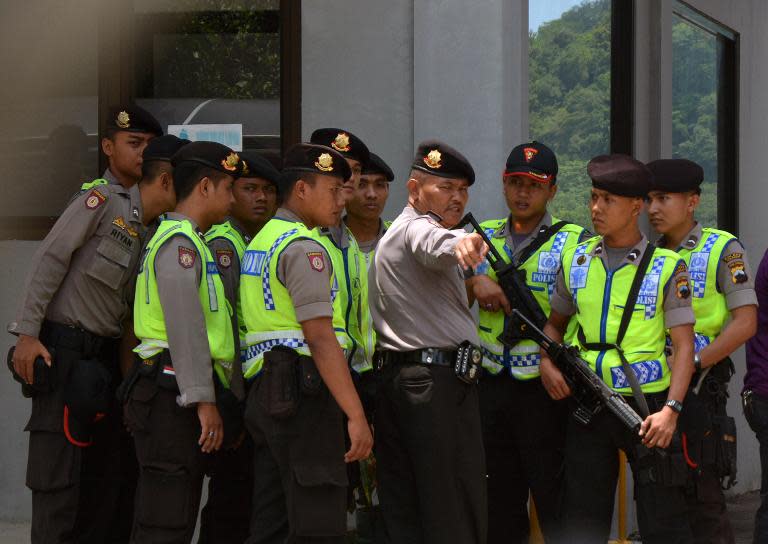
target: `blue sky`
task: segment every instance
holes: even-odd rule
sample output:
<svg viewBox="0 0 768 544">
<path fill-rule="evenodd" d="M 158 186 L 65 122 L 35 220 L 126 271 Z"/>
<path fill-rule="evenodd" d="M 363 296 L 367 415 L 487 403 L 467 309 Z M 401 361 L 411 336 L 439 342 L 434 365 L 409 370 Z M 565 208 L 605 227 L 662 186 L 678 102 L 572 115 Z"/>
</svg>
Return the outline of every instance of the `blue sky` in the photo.
<svg viewBox="0 0 768 544">
<path fill-rule="evenodd" d="M 580 4 L 583 0 L 529 0 L 529 30 L 535 31 L 544 22 L 558 19 L 562 13 L 566 11 L 572 7 Z"/>
</svg>

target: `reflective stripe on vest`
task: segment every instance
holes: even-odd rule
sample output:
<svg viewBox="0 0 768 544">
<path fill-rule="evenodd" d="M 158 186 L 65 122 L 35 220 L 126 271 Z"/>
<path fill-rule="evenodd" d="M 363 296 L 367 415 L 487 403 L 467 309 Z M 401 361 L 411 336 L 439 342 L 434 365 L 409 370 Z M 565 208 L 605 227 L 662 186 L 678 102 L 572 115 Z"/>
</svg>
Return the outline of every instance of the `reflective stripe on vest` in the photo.
<svg viewBox="0 0 768 544">
<path fill-rule="evenodd" d="M 729 316 L 725 295 L 717 290 L 717 269 L 726 247 L 736 237 L 731 234 L 720 230 L 709 228 L 703 228 L 701 238 L 695 248 L 691 249 L 681 248 L 678 252 L 688 265 L 692 288 L 692 304 L 696 321 L 694 328 L 697 334 L 708 339 L 707 344 L 719 335 Z"/>
<path fill-rule="evenodd" d="M 155 258 L 160 248 L 174 236 L 180 234 L 186 237 L 194 246 L 205 265 L 201 267 L 201 279 L 199 287 L 199 297 L 204 316 L 210 351 L 214 362 L 214 368 L 224 384 L 228 385 L 232 362 L 235 357 L 235 350 L 231 319 L 231 309 L 224 295 L 223 284 L 218 274 L 218 269 L 207 246 L 188 220 L 179 221 L 166 219 L 161 224 L 145 250 L 137 279 L 134 307 L 134 323 L 135 333 L 141 344 L 133 350 L 143 357 L 152 356 L 168 346 L 168 340 L 163 310 L 160 302 L 155 273 Z"/>
<path fill-rule="evenodd" d="M 611 343 L 615 342 L 626 299 L 637 269 L 633 264 L 624 264 L 614 271 L 607 271 L 600 256 L 591 257 L 590 253 L 601 240 L 597 236 L 564 253 L 563 268 L 566 285 L 574 300 L 577 308 L 576 319 L 584 334 L 586 343 Z M 670 373 L 664 350 L 665 342 L 665 329 L 663 307 L 665 286 L 673 278 L 675 268 L 682 259 L 674 252 L 654 247 L 653 257 L 644 275 L 633 314 L 623 341 L 622 346 L 626 358 L 637 375 L 642 390 L 647 393 L 663 391 L 669 387 Z M 582 356 L 605 383 L 621 394 L 632 395 L 617 350 L 598 351 L 587 350 L 580 346 Z"/>
<path fill-rule="evenodd" d="M 517 380 L 525 380 L 539 377 L 540 351 L 538 344 L 531 340 L 520 341 L 512 350 L 498 342 L 498 337 L 502 332 L 507 318 L 503 311 L 489 312 L 480 307 L 478 331 L 481 346 L 484 356 L 483 365 L 490 374 L 498 374 L 506 367 Z M 566 224 L 518 267 L 526 272 L 526 283 L 546 315 L 550 314 L 550 301 L 561 260 L 562 252 L 575 246 L 584 229 L 576 225 Z M 513 253 L 506 243 L 506 237 L 493 236 L 507 223 L 506 219 L 484 221 L 481 226 L 506 263 L 511 262 Z M 480 274 L 485 274 L 495 281 L 497 277 L 493 269 L 485 261 L 476 271 Z M 575 322 L 569 325 L 565 342 L 571 342 L 576 329 Z M 551 224 L 559 222 L 554 216 Z"/>
<path fill-rule="evenodd" d="M 288 289 L 277 279 L 277 268 L 280 254 L 292 241 L 303 238 L 318 241 L 316 232 L 306 228 L 302 223 L 273 218 L 262 229 L 248 245 L 241 264 L 240 298 L 246 330 L 245 345 L 241 355 L 245 379 L 254 378 L 262 369 L 264 353 L 278 345 L 283 345 L 305 355 L 311 355 L 295 313 Z M 348 347 L 349 340 L 345 332 L 342 308 L 340 302 L 341 297 L 336 296 L 337 288 L 335 266 L 329 284 L 333 306 L 333 326 L 340 344 L 344 348 Z"/>
</svg>

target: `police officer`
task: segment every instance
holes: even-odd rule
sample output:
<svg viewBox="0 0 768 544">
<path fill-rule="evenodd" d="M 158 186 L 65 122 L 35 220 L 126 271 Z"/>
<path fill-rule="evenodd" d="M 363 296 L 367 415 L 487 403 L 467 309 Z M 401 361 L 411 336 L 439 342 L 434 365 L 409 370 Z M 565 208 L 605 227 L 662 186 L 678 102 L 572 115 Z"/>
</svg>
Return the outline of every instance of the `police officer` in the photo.
<svg viewBox="0 0 768 544">
<path fill-rule="evenodd" d="M 373 253 L 378 242 L 384 234 L 391 222 L 382 220 L 381 216 L 388 199 L 390 183 L 394 180 L 394 174 L 390 167 L 376 154 L 370 152 L 370 158 L 366 166 L 362 170 L 359 183 L 346 205 L 346 214 L 343 221 L 353 234 L 364 257 L 367 265 L 370 265 Z"/>
<path fill-rule="evenodd" d="M 677 251 L 686 262 L 691 277 L 693 310 L 695 315 L 694 374 L 679 427 L 685 436 L 690 479 L 687 494 L 689 520 L 696 542 L 729 543 L 735 538 L 728 519 L 721 481 L 729 488 L 735 481 L 735 449 L 730 442 L 724 443 L 722 437 L 735 437 L 735 421 L 726 414 L 727 386 L 734 369 L 729 356 L 756 332 L 757 318 L 757 299 L 745 249 L 735 236 L 725 231 L 703 226 L 696 221 L 694 214 L 699 202 L 704 170 L 697 164 L 686 159 L 664 159 L 647 164 L 654 177 L 649 196 L 648 214 L 651 223 L 662 236 L 657 242 L 658 246 Z"/>
<path fill-rule="evenodd" d="M 238 363 L 240 346 L 245 342 L 245 327 L 240 309 L 239 292 L 241 261 L 246 248 L 253 237 L 275 213 L 277 206 L 277 187 L 279 173 L 268 160 L 254 152 L 245 151 L 239 154 L 243 165 L 243 174 L 233 185 L 234 203 L 227 221 L 213 226 L 204 236 L 217 265 L 224 287 L 225 295 L 233 310 L 232 323 Z M 232 444 L 218 452 L 209 471 L 208 500 L 201 512 L 200 535 L 199 542 L 236 543 L 240 544 L 247 539 L 251 508 L 253 465 L 252 443 L 244 428 Z M 241 409 L 240 404 L 245 398 L 242 369 L 241 364 L 235 364 L 232 369 L 231 390 L 237 399 L 238 413 Z"/>
<path fill-rule="evenodd" d="M 127 311 L 141 249 L 143 227 L 169 208 L 175 197 L 159 179 L 147 179 L 129 189 L 119 184 L 110 184 L 91 189 L 75 198 L 64 211 L 34 255 L 16 319 L 7 329 L 19 337 L 13 357 L 14 370 L 33 388 L 32 413 L 26 428 L 30 433 L 27 485 L 32 491 L 32 542 L 128 542 L 132 497 L 123 503 L 126 482 L 122 479 L 130 470 L 132 459 L 127 460 L 119 408 L 114 399 L 115 388 L 122 378 L 118 360 L 118 341 Z M 92 401 L 73 378 L 92 361 L 98 361 L 107 384 L 96 384 L 95 390 L 106 391 L 107 404 L 98 410 L 106 415 L 94 424 L 95 413 L 74 417 L 69 405 L 75 396 L 85 403 Z M 36 357 L 44 360 L 47 367 L 35 366 Z M 72 432 L 75 427 L 86 427 L 85 433 Z"/>
<path fill-rule="evenodd" d="M 138 377 L 129 392 L 125 419 L 134 436 L 140 470 L 132 542 L 189 542 L 195 527 L 207 454 L 219 449 L 228 431 L 217 406 L 218 395 L 214 386 L 214 372 L 223 384 L 228 385 L 235 354 L 230 307 L 215 263 L 202 235 L 212 224 L 223 221 L 232 203 L 232 183 L 242 174 L 242 161 L 230 148 L 214 142 L 192 142 L 173 155 L 173 177 L 177 200 L 175 211 L 168 214 L 147 246 L 137 281 L 134 309 L 134 329 L 140 343 L 136 348 Z"/>
<path fill-rule="evenodd" d="M 120 184 L 127 188 L 139 182 L 142 177 L 142 170 L 143 152 L 148 143 L 153 137 L 162 136 L 163 131 L 159 123 L 149 112 L 134 104 L 110 108 L 105 135 L 101 141 L 101 148 L 108 160 L 108 166 L 102 177 L 83 184 L 79 190 L 84 191 L 100 185 L 109 184 Z"/>
<path fill-rule="evenodd" d="M 480 308 L 478 333 L 483 351 L 487 377 L 479 383 L 480 402 L 488 479 L 489 515 L 489 543 L 528 542 L 529 532 L 528 497 L 532 494 L 544 536 L 549 541 L 556 541 L 562 488 L 563 454 L 567 415 L 566 406 L 551 399 L 541 384 L 539 369 L 539 346 L 531 340 L 523 340 L 512 348 L 506 348 L 497 339 L 504 329 L 505 313 L 510 311 L 509 302 L 496 281 L 495 273 L 485 262 L 467 283 Z M 537 141 L 516 146 L 508 156 L 502 182 L 504 195 L 510 212 L 509 218 L 486 221 L 481 225 L 506 262 L 512 262 L 524 272 L 528 288 L 545 313 L 549 314 L 549 299 L 553 289 L 562 254 L 582 240 L 586 231 L 581 227 L 554 218 L 546 209 L 556 194 L 558 166 L 555 154 L 546 146 Z"/>
<path fill-rule="evenodd" d="M 245 421 L 255 443 L 254 505 L 249 542 L 345 542 L 347 482 L 346 464 L 369 456 L 373 438 L 359 398 L 355 390 L 342 347 L 348 347 L 343 310 L 337 291 L 336 266 L 321 243 L 316 228 L 338 225 L 344 205 L 343 184 L 352 174 L 344 157 L 329 147 L 298 143 L 286 153 L 279 186 L 284 205 L 250 243 L 242 261 L 240 296 L 246 329 L 245 378 L 254 381 L 247 399 Z M 343 419 L 345 415 L 351 446 L 345 454 Z"/>
<path fill-rule="evenodd" d="M 348 334 L 352 343 L 348 355 L 351 368 L 355 371 L 353 377 L 366 409 L 370 414 L 372 379 L 372 361 L 375 341 L 369 312 L 365 310 L 368 305 L 367 282 L 367 266 L 363 255 L 355 238 L 340 216 L 337 223 L 329 227 L 320 229 L 320 239 L 332 260 L 338 276 L 339 290 Z M 322 128 L 314 131 L 311 136 L 311 143 L 331 147 L 342 155 L 349 165 L 352 175 L 344 182 L 343 191 L 345 205 L 351 201 L 360 183 L 362 169 L 369 163 L 370 153 L 363 141 L 349 131 L 333 128 Z"/>
<path fill-rule="evenodd" d="M 690 298 L 691 292 L 686 264 L 677 253 L 651 245 L 637 226 L 653 176 L 643 164 L 625 155 L 596 156 L 588 165 L 588 173 L 592 180 L 591 213 L 596 236 L 565 252 L 551 302 L 551 312 L 544 331 L 561 341 L 572 315 L 578 324 L 576 343 L 584 359 L 607 385 L 624 396 L 644 420 L 640 432 L 645 447 L 638 445 L 638 438 L 607 411 L 599 412 L 588 427 L 571 418 L 568 423 L 565 457 L 565 531 L 569 542 L 606 542 L 610 529 L 618 470 L 617 448 L 625 450 L 634 474 L 638 521 L 643 543 L 693 542 L 685 515 L 684 482 L 684 461 L 679 450 L 671 447 L 663 457 L 651 452 L 648 448 L 669 448 L 693 369 L 693 315 Z M 544 351 L 540 367 L 543 386 L 555 400 L 570 396 L 569 386 Z M 674 371 L 667 362 L 664 348 L 667 329 L 676 353 Z"/>
<path fill-rule="evenodd" d="M 479 234 L 449 229 L 461 220 L 475 174 L 470 164 L 459 152 L 441 141 L 429 140 L 418 145 L 408 183 L 408 204 L 379 242 L 370 271 L 370 304 L 380 350 L 379 387 L 375 415 L 377 469 L 379 477 L 379 495 L 387 532 L 393 543 L 437 543 L 454 542 L 482 544 L 486 541 L 486 492 L 484 459 L 477 393 L 472 374 L 457 375 L 453 367 L 460 345 L 470 356 L 478 342 L 476 327 L 469 309 L 461 267 L 476 267 L 488 251 Z"/>
</svg>

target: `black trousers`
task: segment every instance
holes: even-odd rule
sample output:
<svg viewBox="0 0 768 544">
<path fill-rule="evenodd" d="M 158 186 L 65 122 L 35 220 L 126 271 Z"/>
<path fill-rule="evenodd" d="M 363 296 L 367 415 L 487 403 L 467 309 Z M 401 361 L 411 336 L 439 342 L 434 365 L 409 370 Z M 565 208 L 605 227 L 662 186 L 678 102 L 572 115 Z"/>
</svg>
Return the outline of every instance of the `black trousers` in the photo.
<svg viewBox="0 0 768 544">
<path fill-rule="evenodd" d="M 485 456 L 483 448 L 477 389 L 458 380 L 450 367 L 408 364 L 388 366 L 381 370 L 375 418 L 375 442 L 381 506 L 390 542 L 400 544 L 428 543 L 441 544 L 485 544 L 487 535 L 487 504 L 485 474 Z"/>
<path fill-rule="evenodd" d="M 198 444 L 201 429 L 196 409 L 180 407 L 176 401 L 177 391 L 158 387 L 155 378 L 140 377 L 132 389 L 125 407 L 125 419 L 134 437 L 140 470 L 136 501 L 136 510 L 131 538 L 131 542 L 138 544 L 187 543 L 192 539 L 196 523 L 205 471 L 212 455 L 203 453 Z"/>
<path fill-rule="evenodd" d="M 635 440 L 614 416 L 604 411 L 597 415 L 587 428 L 570 418 L 568 424 L 565 459 L 566 472 L 565 497 L 565 534 L 568 543 L 605 543 L 609 537 L 618 475 L 618 449 L 624 449 L 632 468 L 635 482 L 635 496 L 640 533 L 644 544 L 681 544 L 694 542 L 686 516 L 685 490 L 686 468 L 680 448 L 668 448 L 663 465 L 657 456 L 635 446 Z M 666 398 L 666 392 L 646 396 L 651 412 L 660 411 Z M 663 472 L 667 475 L 664 482 L 659 481 Z M 629 401 L 635 409 L 634 401 Z"/>
<path fill-rule="evenodd" d="M 744 413 L 751 429 L 755 432 L 759 445 L 761 472 L 761 485 L 760 490 L 761 502 L 756 514 L 753 541 L 756 544 L 768 542 L 768 398 L 753 393 L 751 402 Z"/>
<path fill-rule="evenodd" d="M 532 494 L 543 535 L 548 543 L 557 542 L 560 538 L 560 516 L 562 504 L 565 437 L 568 413 L 566 404 L 551 399 L 538 378 L 526 381 L 515 380 L 507 371 L 497 375 L 485 375 L 479 384 L 479 397 L 488 479 L 488 544 L 527 544 L 530 532 L 528 506 L 529 493 Z"/>
<path fill-rule="evenodd" d="M 237 449 L 222 449 L 214 455 L 209 471 L 208 498 L 206 504 L 201 511 L 200 528 L 198 544 L 208 543 L 215 544 L 242 544 L 248 538 L 253 490 L 253 442 L 248 434 Z"/>
<path fill-rule="evenodd" d="M 268 397 L 264 392 L 270 388 L 269 380 L 275 378 L 268 371 L 256 378 L 250 389 L 246 403 L 245 422 L 254 444 L 254 485 L 249 544 L 262 543 L 314 543 L 340 544 L 346 542 L 347 470 L 344 461 L 345 446 L 342 412 L 324 384 L 313 394 L 299 393 L 297 412 L 283 419 L 278 419 L 269 415 Z"/>
<path fill-rule="evenodd" d="M 716 465 L 716 442 L 721 434 L 714 429 L 714 418 L 726 418 L 727 390 L 727 381 L 723 382 L 713 375 L 716 368 L 718 376 L 728 375 L 723 369 L 730 364 L 729 360 L 716 366 L 704 380 L 698 395 L 689 390 L 684 403 L 685 408 L 680 418 L 679 428 L 686 436 L 687 449 L 690 459 L 698 465 L 696 469 L 688 470 L 688 484 L 686 490 L 686 496 L 688 519 L 697 544 L 731 544 L 735 542 L 735 536 L 728 518 L 725 499 Z M 694 386 L 698 381 L 698 374 L 690 381 Z"/>
<path fill-rule="evenodd" d="M 106 415 L 94 426 L 93 445 L 86 447 L 74 446 L 66 437 L 63 430 L 64 405 L 61 385 L 54 392 L 36 394 L 32 400 L 32 413 L 25 430 L 29 432 L 29 449 L 26 484 L 32 491 L 31 543 L 126 543 L 129 537 L 136 477 L 136 466 L 130 436 L 124 431 L 119 407 L 116 400 Z M 75 330 L 45 323 L 41 332 L 41 341 L 54 355 L 53 368 L 62 384 L 70 370 L 81 360 L 95 358 L 107 366 L 113 373 L 113 390 L 118 385 L 119 377 L 115 342 L 105 341 L 98 346 L 85 344 Z"/>
</svg>

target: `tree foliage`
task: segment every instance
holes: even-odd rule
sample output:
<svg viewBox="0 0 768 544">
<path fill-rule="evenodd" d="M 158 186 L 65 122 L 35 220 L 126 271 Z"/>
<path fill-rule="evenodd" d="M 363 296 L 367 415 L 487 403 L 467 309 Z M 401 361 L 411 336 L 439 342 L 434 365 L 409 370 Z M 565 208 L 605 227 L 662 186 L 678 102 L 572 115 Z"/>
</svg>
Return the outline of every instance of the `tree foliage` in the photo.
<svg viewBox="0 0 768 544">
<path fill-rule="evenodd" d="M 558 179 L 559 191 L 551 209 L 556 216 L 587 226 L 591 226 L 588 204 L 590 181 L 586 173 L 586 164 L 592 157 L 609 152 L 610 130 L 610 0 L 587 0 L 567 11 L 558 19 L 544 23 L 529 35 L 529 81 L 530 137 L 549 145 L 557 154 L 560 167 Z M 701 164 L 705 172 L 702 203 L 697 213 L 702 222 L 716 225 L 716 197 L 717 149 L 716 42 L 712 36 L 677 18 L 673 27 L 673 109 L 672 120 L 674 156 L 689 158 Z"/>
</svg>

